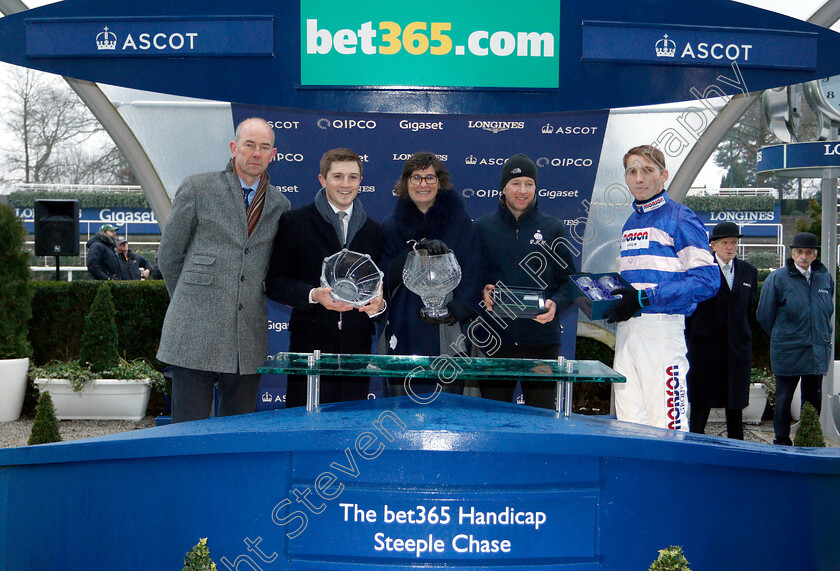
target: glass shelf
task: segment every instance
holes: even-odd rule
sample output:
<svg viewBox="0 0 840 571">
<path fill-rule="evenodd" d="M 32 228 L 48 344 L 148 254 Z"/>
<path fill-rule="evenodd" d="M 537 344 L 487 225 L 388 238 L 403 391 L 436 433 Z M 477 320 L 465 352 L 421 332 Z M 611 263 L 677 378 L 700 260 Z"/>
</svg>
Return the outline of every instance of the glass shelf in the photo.
<svg viewBox="0 0 840 571">
<path fill-rule="evenodd" d="M 430 378 L 451 378 L 455 376 L 463 380 L 509 379 L 554 382 L 556 386 L 556 411 L 566 417 L 571 415 L 573 382 L 625 382 L 625 378 L 609 367 L 598 361 L 584 360 L 566 360 L 562 357 L 555 360 L 415 356 L 340 354 L 316 353 L 281 353 L 271 356 L 260 369 L 259 373 L 307 375 L 307 410 L 312 411 L 319 405 L 320 375 L 337 376 L 364 376 Z"/>
<path fill-rule="evenodd" d="M 588 360 L 559 360 L 443 357 L 387 355 L 331 354 L 324 353 L 309 366 L 310 353 L 279 353 L 269 357 L 268 361 L 259 369 L 260 373 L 319 375 L 373 376 L 388 377 L 404 377 L 411 373 L 414 378 L 437 378 L 444 367 L 454 369 L 460 379 L 469 380 L 496 379 L 508 379 L 556 382 L 625 382 L 625 378 L 600 361 Z"/>
</svg>

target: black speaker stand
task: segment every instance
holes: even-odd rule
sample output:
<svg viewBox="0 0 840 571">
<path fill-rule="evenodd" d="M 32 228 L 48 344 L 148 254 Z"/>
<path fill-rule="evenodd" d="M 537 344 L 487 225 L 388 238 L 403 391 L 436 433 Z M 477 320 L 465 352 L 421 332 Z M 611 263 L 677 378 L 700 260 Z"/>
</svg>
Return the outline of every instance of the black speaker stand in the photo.
<svg viewBox="0 0 840 571">
<path fill-rule="evenodd" d="M 60 256 L 55 256 L 55 264 L 56 268 L 55 281 L 60 281 Z"/>
</svg>

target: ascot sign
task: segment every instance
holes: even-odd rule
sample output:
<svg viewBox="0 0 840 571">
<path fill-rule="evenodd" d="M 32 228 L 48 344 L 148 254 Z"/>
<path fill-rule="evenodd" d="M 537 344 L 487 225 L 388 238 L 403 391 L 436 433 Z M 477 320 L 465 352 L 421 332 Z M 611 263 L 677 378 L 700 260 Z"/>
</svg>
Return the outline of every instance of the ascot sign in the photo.
<svg viewBox="0 0 840 571">
<path fill-rule="evenodd" d="M 420 5 L 394 3 L 390 0 L 374 0 L 347 10 L 344 0 L 301 0 L 301 85 L 371 86 L 555 88 L 559 86 L 558 39 L 560 35 L 560 3 L 552 0 L 534 0 L 528 10 L 510 11 L 508 2 L 500 0 L 474 0 L 456 3 L 440 1 Z"/>
</svg>

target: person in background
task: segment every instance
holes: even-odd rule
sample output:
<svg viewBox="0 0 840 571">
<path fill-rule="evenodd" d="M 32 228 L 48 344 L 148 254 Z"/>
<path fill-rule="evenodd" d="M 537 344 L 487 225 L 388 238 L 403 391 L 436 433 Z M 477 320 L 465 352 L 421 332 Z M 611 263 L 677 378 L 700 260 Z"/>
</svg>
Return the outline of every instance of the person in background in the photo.
<svg viewBox="0 0 840 571">
<path fill-rule="evenodd" d="M 511 319 L 500 309 L 492 319 L 505 325 L 496 328 L 501 337 L 501 348 L 489 357 L 507 358 L 556 359 L 559 353 L 561 338 L 560 317 L 572 304 L 567 291 L 569 276 L 576 273 L 573 256 L 566 246 L 568 239 L 561 219 L 542 213 L 538 208 L 536 195 L 538 172 L 535 163 L 523 153 L 508 158 L 502 169 L 500 184 L 501 193 L 497 212 L 481 217 L 475 223 L 481 243 L 485 282 L 483 300 L 488 311 L 493 311 L 493 291 L 500 282 L 506 287 L 538 289 L 533 275 L 519 264 L 533 255 L 539 255 L 545 262 L 547 269 L 541 273 L 546 312 L 532 318 Z M 521 385 L 526 405 L 551 409 L 555 408 L 556 389 L 552 384 L 538 381 L 523 381 Z M 516 380 L 485 381 L 480 386 L 482 397 L 511 403 L 515 389 Z M 544 249 L 545 245 L 557 248 L 554 256 L 547 256 Z"/>
<path fill-rule="evenodd" d="M 668 429 L 688 431 L 686 383 L 685 378 L 689 368 L 684 331 L 686 316 L 694 312 L 697 304 L 714 296 L 720 285 L 720 272 L 708 249 L 708 236 L 702 223 L 690 209 L 670 199 L 664 187 L 668 177 L 663 152 L 649 144 L 630 149 L 624 156 L 625 181 L 634 199 L 633 211 L 623 227 L 620 246 L 620 274 L 632 287 L 613 290 L 622 298 L 605 313 L 610 323 L 617 323 L 614 369 L 627 378 L 626 383 L 613 384 L 617 419 Z"/>
<path fill-rule="evenodd" d="M 791 405 L 797 385 L 802 381 L 801 400 L 812 404 L 819 415 L 821 408 L 821 390 L 822 378 L 831 363 L 831 344 L 834 291 L 834 280 L 824 265 L 816 259 L 819 251 L 817 235 L 804 232 L 795 235 L 791 247 L 792 257 L 786 260 L 785 266 L 773 271 L 763 283 L 756 316 L 761 326 L 771 336 L 770 347 L 771 367 L 776 379 L 776 401 L 774 411 L 774 444 L 791 445 L 790 433 Z"/>
<path fill-rule="evenodd" d="M 691 406 L 689 424 L 690 432 L 704 434 L 711 408 L 725 408 L 728 438 L 744 440 L 742 409 L 749 405 L 749 390 L 752 359 L 752 335 L 749 319 L 757 291 L 758 273 L 754 266 L 736 257 L 739 240 L 742 236 L 737 224 L 723 221 L 714 227 L 709 239 L 714 256 L 721 273 L 721 286 L 715 296 L 698 304 L 697 309 L 686 319 L 686 333 L 689 367 L 687 377 L 689 402 Z"/>
<path fill-rule="evenodd" d="M 116 243 L 116 234 L 118 227 L 108 223 L 101 225 L 97 233 L 87 241 L 87 267 L 90 274 L 95 280 L 112 280 L 123 279 L 120 270 L 119 260 L 115 249 Z"/>
<path fill-rule="evenodd" d="M 276 152 L 273 128 L 262 118 L 249 118 L 239 124 L 229 145 L 232 157 L 224 170 L 188 176 L 177 191 L 160 243 L 158 263 L 171 299 L 165 316 L 157 359 L 172 366 L 172 423 L 208 418 L 212 404 L 214 384 L 219 383 L 219 416 L 249 413 L 255 410 L 260 380 L 258 369 L 266 360 L 268 351 L 268 327 L 264 283 L 280 215 L 290 208 L 290 203 L 270 182 L 266 170 Z"/>
<path fill-rule="evenodd" d="M 321 158 L 319 180 L 321 187 L 311 204 L 284 214 L 280 220 L 266 281 L 266 293 L 271 299 L 290 306 L 292 310 L 289 326 L 291 352 L 311 352 L 317 349 L 325 353 L 348 354 L 367 354 L 371 352 L 375 327 L 373 319 L 384 313 L 385 303 L 381 295 L 364 306 L 357 308 L 330 296 L 331 288 L 320 286 L 323 259 L 345 249 L 367 255 L 378 265 L 383 250 L 383 233 L 381 225 L 368 217 L 358 196 L 362 175 L 362 162 L 357 153 L 344 147 L 327 151 Z M 323 376 L 320 387 L 320 403 L 327 403 L 367 399 L 370 377 Z M 289 374 L 287 381 L 286 408 L 306 405 L 306 376 Z"/>
<path fill-rule="evenodd" d="M 119 237 L 116 241 L 116 249 L 120 270 L 120 279 L 125 280 L 137 280 L 149 278 L 152 267 L 149 261 L 141 255 L 135 253 L 129 248 L 127 238 L 123 237 Z"/>
</svg>

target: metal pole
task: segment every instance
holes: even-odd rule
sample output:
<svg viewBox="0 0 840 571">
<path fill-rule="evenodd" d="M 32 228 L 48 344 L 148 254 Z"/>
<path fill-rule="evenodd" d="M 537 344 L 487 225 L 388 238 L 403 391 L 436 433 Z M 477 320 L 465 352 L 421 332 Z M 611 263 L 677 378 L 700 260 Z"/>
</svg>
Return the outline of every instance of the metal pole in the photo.
<svg viewBox="0 0 840 571">
<path fill-rule="evenodd" d="M 319 405 L 320 379 L 320 374 L 309 374 L 307 377 L 307 393 L 306 410 L 309 412 L 313 411 Z M 320 359 L 321 354 L 320 350 L 316 350 L 308 358 L 308 367 L 311 369 L 315 367 Z"/>
<path fill-rule="evenodd" d="M 837 178 L 823 178 L 821 182 L 822 204 L 822 232 L 821 241 L 823 246 L 820 254 L 823 262 L 832 278 L 836 280 L 837 258 L 837 209 L 838 205 Z M 834 318 L 830 320 L 831 325 L 830 346 L 830 359 L 827 374 L 823 377 L 821 423 L 825 434 L 832 439 L 840 439 L 840 434 L 834 422 L 833 406 L 837 406 L 837 400 L 834 379 L 835 332 L 836 312 L 838 308 L 834 307 Z M 838 135 L 837 125 L 832 125 L 829 140 L 838 140 Z"/>
</svg>

